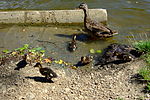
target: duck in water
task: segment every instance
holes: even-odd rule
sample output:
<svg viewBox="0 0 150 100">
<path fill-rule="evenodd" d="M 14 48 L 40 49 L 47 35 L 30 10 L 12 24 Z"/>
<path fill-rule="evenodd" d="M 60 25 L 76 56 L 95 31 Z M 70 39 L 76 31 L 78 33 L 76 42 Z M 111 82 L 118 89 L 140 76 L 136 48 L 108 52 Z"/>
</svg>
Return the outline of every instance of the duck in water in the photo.
<svg viewBox="0 0 150 100">
<path fill-rule="evenodd" d="M 86 31 L 88 31 L 88 32 L 92 37 L 99 38 L 103 38 L 104 36 L 104 38 L 108 37 L 112 37 L 113 35 L 118 34 L 116 31 L 112 30 L 109 28 L 105 26 L 101 23 L 99 23 L 95 21 L 91 20 L 90 16 L 89 15 L 88 7 L 86 3 L 81 3 L 78 8 L 81 9 L 83 9 L 84 13 L 84 26 Z"/>
<path fill-rule="evenodd" d="M 74 52 L 77 48 L 76 37 L 76 35 L 73 35 L 71 43 L 70 41 L 69 44 L 68 48 L 70 52 Z"/>
</svg>

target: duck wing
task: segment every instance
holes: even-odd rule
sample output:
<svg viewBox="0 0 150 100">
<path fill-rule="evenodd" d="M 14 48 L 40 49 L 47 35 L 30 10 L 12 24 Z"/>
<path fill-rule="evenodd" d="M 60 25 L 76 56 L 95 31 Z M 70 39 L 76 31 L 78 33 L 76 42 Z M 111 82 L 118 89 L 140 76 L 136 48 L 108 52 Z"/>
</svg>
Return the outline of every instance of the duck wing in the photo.
<svg viewBox="0 0 150 100">
<path fill-rule="evenodd" d="M 48 75 L 53 78 L 56 78 L 57 76 L 57 75 L 52 69 L 48 68 L 41 68 L 40 71 L 42 75 Z"/>
<path fill-rule="evenodd" d="M 49 68 L 42 68 L 41 67 L 40 72 L 42 75 L 47 75 L 49 71 Z"/>
<path fill-rule="evenodd" d="M 94 33 L 101 32 L 106 32 L 111 33 L 111 30 L 107 27 L 102 24 L 103 23 L 98 23 L 95 21 L 89 20 L 86 24 L 87 28 L 92 32 Z"/>
</svg>

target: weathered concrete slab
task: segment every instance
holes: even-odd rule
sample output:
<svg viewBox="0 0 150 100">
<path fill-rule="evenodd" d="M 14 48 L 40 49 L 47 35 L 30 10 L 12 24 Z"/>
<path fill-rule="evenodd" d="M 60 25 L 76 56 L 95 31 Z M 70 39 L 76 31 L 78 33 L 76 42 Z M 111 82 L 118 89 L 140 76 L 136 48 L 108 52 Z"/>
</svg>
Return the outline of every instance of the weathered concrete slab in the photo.
<svg viewBox="0 0 150 100">
<path fill-rule="evenodd" d="M 83 21 L 84 14 L 82 10 L 51 10 L 47 11 L 1 11 L 0 14 L 0 23 L 7 23 L 5 24 L 14 23 L 16 24 L 21 23 L 28 23 L 26 24 L 34 23 L 38 24 L 39 23 L 82 23 Z M 90 9 L 89 11 L 91 18 L 100 22 L 108 21 L 107 20 L 107 11 L 104 9 Z"/>
</svg>

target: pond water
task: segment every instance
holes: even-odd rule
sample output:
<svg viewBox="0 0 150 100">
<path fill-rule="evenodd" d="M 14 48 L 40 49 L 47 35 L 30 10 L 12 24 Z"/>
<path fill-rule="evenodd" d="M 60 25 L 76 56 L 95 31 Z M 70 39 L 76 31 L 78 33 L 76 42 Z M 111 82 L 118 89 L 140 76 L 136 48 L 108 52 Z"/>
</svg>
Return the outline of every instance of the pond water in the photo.
<svg viewBox="0 0 150 100">
<path fill-rule="evenodd" d="M 149 40 L 150 38 L 150 4 L 150 0 L 71 0 L 73 1 L 67 0 L 1 0 L 0 3 L 0 10 L 30 10 L 28 9 L 36 10 L 40 10 L 61 9 L 73 9 L 78 6 L 81 2 L 86 2 L 89 6 L 89 8 L 103 8 L 107 9 L 108 13 L 108 21 L 107 23 L 109 27 L 119 31 L 119 34 L 113 37 L 105 40 L 91 41 L 88 42 L 79 40 L 78 43 L 78 47 L 77 51 L 73 53 L 69 53 L 66 49 L 68 43 L 67 42 L 71 40 L 71 35 L 73 34 L 77 34 L 82 33 L 81 29 L 83 29 L 83 26 L 47 26 L 43 25 L 39 26 L 27 26 L 11 25 L 7 26 L 3 25 L 0 25 L 0 51 L 6 49 L 13 49 L 22 46 L 22 45 L 27 43 L 35 47 L 40 46 L 44 47 L 49 55 L 55 56 L 56 58 L 61 59 L 65 58 L 67 60 L 71 61 L 76 60 L 76 61 L 80 59 L 81 55 L 86 55 L 88 54 L 90 49 L 92 48 L 97 49 L 102 49 L 108 45 L 115 42 L 132 44 L 130 43 L 135 41 L 142 40 Z"/>
</svg>

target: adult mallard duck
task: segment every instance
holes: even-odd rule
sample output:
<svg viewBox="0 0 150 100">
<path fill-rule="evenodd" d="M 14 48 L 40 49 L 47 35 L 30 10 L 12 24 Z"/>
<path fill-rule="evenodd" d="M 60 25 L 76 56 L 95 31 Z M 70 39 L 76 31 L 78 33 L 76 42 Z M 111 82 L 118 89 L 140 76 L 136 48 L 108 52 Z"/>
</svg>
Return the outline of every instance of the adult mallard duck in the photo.
<svg viewBox="0 0 150 100">
<path fill-rule="evenodd" d="M 53 81 L 50 79 L 55 78 L 57 77 L 57 75 L 52 69 L 45 67 L 44 69 L 41 64 L 42 63 L 37 62 L 39 63 L 35 63 L 37 64 L 33 67 L 38 67 L 40 72 L 43 76 L 45 76 L 46 79 L 50 81 Z"/>
<path fill-rule="evenodd" d="M 105 26 L 101 23 L 99 23 L 95 21 L 91 20 L 91 19 L 89 15 L 88 7 L 86 3 L 81 3 L 78 8 L 81 9 L 83 9 L 84 13 L 84 25 L 85 29 L 89 32 L 91 36 L 98 37 L 111 37 L 116 34 L 117 34 L 117 32 L 112 30 L 109 28 Z"/>
<path fill-rule="evenodd" d="M 69 51 L 73 52 L 74 51 L 77 49 L 76 40 L 76 35 L 73 35 L 72 40 L 73 41 L 69 42 L 69 46 L 68 47 Z"/>
</svg>

